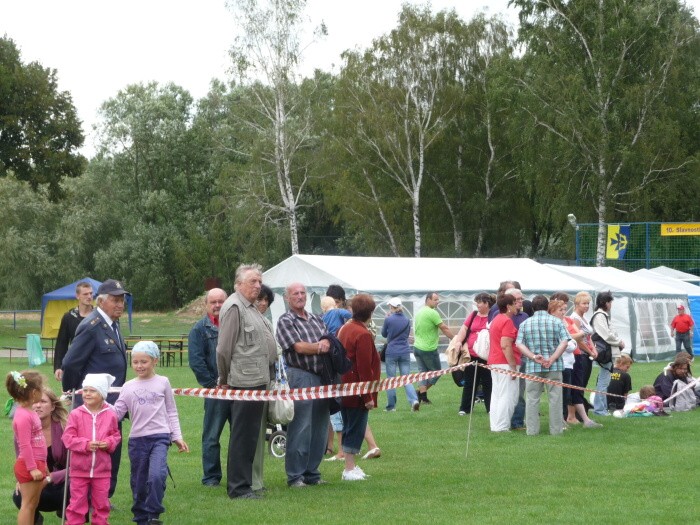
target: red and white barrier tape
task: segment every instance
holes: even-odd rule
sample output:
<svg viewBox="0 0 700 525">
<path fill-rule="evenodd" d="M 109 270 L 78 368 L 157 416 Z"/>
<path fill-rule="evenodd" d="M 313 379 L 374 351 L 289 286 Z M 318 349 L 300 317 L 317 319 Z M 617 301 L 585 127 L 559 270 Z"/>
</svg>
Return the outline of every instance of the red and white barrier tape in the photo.
<svg viewBox="0 0 700 525">
<path fill-rule="evenodd" d="M 174 395 L 225 400 L 269 401 L 276 400 L 284 400 L 301 401 L 361 395 L 403 387 L 408 384 L 430 379 L 461 370 L 471 366 L 478 366 L 499 373 L 537 382 L 615 397 L 625 397 L 617 394 L 610 394 L 541 377 L 499 368 L 495 368 L 481 363 L 470 362 L 459 365 L 435 371 L 415 373 L 388 378 L 383 380 L 331 385 L 285 390 L 250 390 L 207 388 L 173 388 Z M 111 387 L 108 392 L 112 393 L 121 391 L 121 387 Z M 82 393 L 78 389 L 77 394 Z"/>
<path fill-rule="evenodd" d="M 477 365 L 495 372 L 513 376 L 531 381 L 573 389 L 614 397 L 624 398 L 624 395 L 612 394 L 583 387 L 569 384 L 549 379 L 520 372 L 516 372 L 506 369 L 496 368 L 479 363 L 474 363 Z"/>
</svg>

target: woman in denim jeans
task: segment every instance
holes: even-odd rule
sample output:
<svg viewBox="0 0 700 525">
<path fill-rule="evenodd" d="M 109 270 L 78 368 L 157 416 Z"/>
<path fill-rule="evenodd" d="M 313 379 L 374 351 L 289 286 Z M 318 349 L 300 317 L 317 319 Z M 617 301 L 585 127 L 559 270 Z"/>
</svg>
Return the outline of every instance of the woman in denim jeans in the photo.
<svg viewBox="0 0 700 525">
<path fill-rule="evenodd" d="M 338 338 L 345 348 L 349 359 L 353 368 L 341 377 L 342 384 L 379 380 L 381 374 L 380 359 L 374 343 L 374 339 L 368 329 L 366 324 L 375 308 L 375 303 L 371 296 L 366 294 L 357 294 L 352 301 L 353 316 L 351 320 L 342 327 L 338 334 Z M 366 394 L 341 397 L 341 411 L 343 422 L 342 444 L 345 455 L 345 468 L 342 475 L 342 480 L 349 481 L 365 480 L 366 474 L 355 464 L 355 456 L 359 453 L 367 425 L 369 410 L 377 407 L 377 393 Z"/>
<path fill-rule="evenodd" d="M 612 293 L 610 291 L 599 293 L 596 298 L 596 311 L 593 315 L 590 323 L 594 332 L 603 340 L 612 347 L 612 362 L 607 365 L 599 365 L 600 367 L 596 388 L 597 392 L 607 392 L 607 388 L 610 382 L 612 369 L 615 359 L 620 356 L 625 347 L 625 343 L 615 331 L 611 321 L 611 310 L 613 299 Z M 596 394 L 594 398 L 594 414 L 601 416 L 608 416 L 607 396 Z"/>
<path fill-rule="evenodd" d="M 397 297 L 393 297 L 388 302 L 390 310 L 382 328 L 382 336 L 388 340 L 385 355 L 386 377 L 397 377 L 397 367 L 400 375 L 410 374 L 411 358 L 411 349 L 408 343 L 408 338 L 410 331 L 410 322 L 403 313 L 401 300 Z M 407 384 L 404 389 L 412 411 L 419 411 L 420 404 L 413 384 Z M 395 411 L 396 399 L 396 389 L 389 389 L 387 393 L 387 405 L 384 411 L 391 412 Z"/>
</svg>

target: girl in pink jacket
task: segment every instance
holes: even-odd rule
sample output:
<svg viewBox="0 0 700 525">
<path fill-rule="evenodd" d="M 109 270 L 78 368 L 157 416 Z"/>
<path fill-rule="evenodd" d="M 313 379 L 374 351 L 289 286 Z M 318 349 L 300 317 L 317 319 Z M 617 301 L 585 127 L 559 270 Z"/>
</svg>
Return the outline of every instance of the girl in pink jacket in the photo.
<svg viewBox="0 0 700 525">
<path fill-rule="evenodd" d="M 107 525 L 109 516 L 110 505 L 108 496 L 111 472 L 111 454 L 121 440 L 116 415 L 111 405 L 105 402 L 109 388 L 115 378 L 108 374 L 87 374 L 83 383 L 82 395 L 84 404 L 71 411 L 62 439 L 64 444 L 71 452 L 69 472 L 71 497 L 66 513 L 66 525 L 82 525 L 91 503 L 93 510 L 92 525 Z"/>
</svg>

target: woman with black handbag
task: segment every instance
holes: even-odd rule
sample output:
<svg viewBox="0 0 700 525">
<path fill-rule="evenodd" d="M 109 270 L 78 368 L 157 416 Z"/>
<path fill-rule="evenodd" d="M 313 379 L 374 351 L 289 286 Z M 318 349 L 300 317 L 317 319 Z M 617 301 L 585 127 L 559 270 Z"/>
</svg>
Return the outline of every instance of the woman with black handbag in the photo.
<svg viewBox="0 0 700 525">
<path fill-rule="evenodd" d="M 495 301 L 490 294 L 483 292 L 476 295 L 475 300 L 477 309 L 468 316 L 457 335 L 457 340 L 463 341 L 463 351 L 469 351 L 471 359 L 477 363 L 486 364 L 486 360 L 480 358 L 473 348 L 480 331 L 486 329 L 488 321 L 488 314 Z M 492 383 L 490 370 L 475 365 L 465 370 L 463 390 L 458 415 L 464 416 L 470 413 L 474 406 L 477 387 L 481 385 L 486 412 L 489 413 L 491 399 Z"/>
<path fill-rule="evenodd" d="M 610 291 L 598 294 L 596 298 L 596 310 L 591 319 L 590 323 L 594 332 L 592 339 L 598 353 L 597 361 L 600 367 L 596 388 L 597 392 L 607 392 L 607 388 L 610 382 L 612 368 L 612 364 L 616 358 L 620 356 L 625 344 L 613 328 L 611 321 L 611 309 L 613 297 Z M 607 408 L 607 396 L 596 394 L 594 398 L 594 414 L 601 416 L 610 415 Z M 609 350 L 610 358 L 602 359 L 602 355 L 608 354 L 605 350 Z"/>
</svg>

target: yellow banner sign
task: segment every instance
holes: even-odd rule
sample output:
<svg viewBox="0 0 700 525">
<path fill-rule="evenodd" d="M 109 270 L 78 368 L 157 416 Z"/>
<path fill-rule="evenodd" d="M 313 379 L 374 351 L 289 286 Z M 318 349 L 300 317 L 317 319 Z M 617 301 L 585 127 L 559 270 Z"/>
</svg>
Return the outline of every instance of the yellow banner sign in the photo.
<svg viewBox="0 0 700 525">
<path fill-rule="evenodd" d="M 660 232 L 661 236 L 679 236 L 700 235 L 700 223 L 662 223 L 660 226 Z"/>
</svg>

